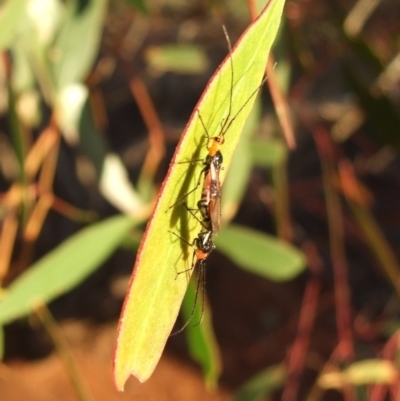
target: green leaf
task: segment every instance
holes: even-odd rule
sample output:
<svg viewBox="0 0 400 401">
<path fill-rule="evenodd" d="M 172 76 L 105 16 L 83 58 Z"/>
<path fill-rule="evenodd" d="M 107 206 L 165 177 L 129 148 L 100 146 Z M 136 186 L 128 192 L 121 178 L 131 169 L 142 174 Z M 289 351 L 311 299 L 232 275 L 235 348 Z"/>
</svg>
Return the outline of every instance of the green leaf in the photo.
<svg viewBox="0 0 400 401">
<path fill-rule="evenodd" d="M 264 370 L 260 372 L 243 385 L 239 390 L 235 396 L 234 401 L 257 401 L 266 400 L 265 396 L 283 385 L 287 377 L 287 373 L 285 368 L 281 365 L 275 365 Z"/>
<path fill-rule="evenodd" d="M 258 166 L 265 167 L 275 167 L 280 166 L 284 162 L 287 157 L 288 151 L 286 147 L 282 140 L 276 139 L 261 140 L 257 139 L 252 141 L 251 148 L 253 159 L 253 163 Z"/>
<path fill-rule="evenodd" d="M 147 63 L 153 68 L 163 72 L 172 72 L 184 74 L 201 74 L 207 69 L 208 61 L 205 52 L 199 47 L 184 45 L 167 45 L 163 46 L 157 46 L 151 47 L 147 50 L 145 55 Z"/>
<path fill-rule="evenodd" d="M 231 121 L 223 146 L 224 164 L 225 168 L 220 176 L 223 180 L 239 138 L 241 131 L 255 99 L 255 93 L 261 82 L 269 52 L 276 34 L 281 18 L 284 0 L 270 0 L 266 8 L 257 20 L 248 28 L 234 48 L 232 54 L 232 63 L 230 58 L 226 59 L 211 79 L 182 136 L 162 187 L 153 216 L 148 224 L 137 258 L 132 278 L 120 320 L 114 363 L 114 378 L 118 389 L 122 390 L 129 375 L 133 374 L 141 381 L 147 380 L 157 365 L 180 308 L 188 283 L 188 277 L 182 274 L 176 277 L 177 272 L 191 268 L 193 249 L 168 231 L 172 231 L 191 243 L 200 231 L 201 226 L 184 208 L 177 206 L 169 209 L 183 195 L 195 186 L 202 168 L 201 163 L 178 163 L 206 157 L 205 132 L 199 117 L 200 114 L 210 136 L 218 134 L 224 121 Z M 186 200 L 190 206 L 195 205 L 201 194 L 201 188 L 197 188 Z M 232 64 L 234 71 L 232 88 Z"/>
<path fill-rule="evenodd" d="M 356 385 L 365 385 L 374 383 L 379 384 L 390 384 L 397 380 L 398 373 L 396 367 L 392 361 L 380 359 L 366 359 L 368 360 L 359 361 L 352 364 L 344 371 L 344 374 L 347 382 Z"/>
<path fill-rule="evenodd" d="M 211 318 L 211 311 L 205 299 L 204 305 L 204 313 L 202 317 L 202 286 L 206 282 L 200 283 L 199 291 L 196 302 L 197 279 L 197 275 L 193 274 L 192 279 L 188 287 L 182 306 L 182 315 L 186 323 L 191 315 L 195 305 L 195 309 L 191 319 L 185 330 L 186 337 L 188 342 L 189 352 L 193 359 L 201 365 L 205 379 L 208 388 L 212 389 L 216 388 L 221 370 L 221 358 L 212 325 Z"/>
<path fill-rule="evenodd" d="M 367 359 L 365 360 L 356 362 L 352 364 L 347 368 L 342 371 L 335 371 L 326 373 L 321 375 L 318 380 L 318 385 L 323 388 L 327 389 L 332 388 L 337 388 L 339 389 L 349 385 L 360 386 L 374 384 L 388 385 L 392 384 L 396 381 L 398 374 L 396 367 L 392 361 L 380 359 Z"/>
<path fill-rule="evenodd" d="M 26 181 L 26 175 L 24 165 L 25 160 L 27 153 L 27 139 L 24 133 L 20 119 L 18 117 L 16 106 L 16 96 L 10 85 L 8 89 L 8 122 L 9 129 L 11 133 L 11 138 L 14 152 L 17 158 L 19 170 L 19 180 L 21 185 L 24 185 Z"/>
<path fill-rule="evenodd" d="M 25 9 L 27 0 L 8 0 L 0 6 L 0 52 L 11 46 L 13 42 L 20 22 L 23 17 L 25 17 Z"/>
<path fill-rule="evenodd" d="M 37 303 L 47 303 L 73 288 L 99 267 L 104 260 L 117 248 L 134 223 L 128 216 L 117 216 L 90 226 L 84 229 L 66 241 L 33 265 L 22 275 L 13 282 L 2 295 L 0 303 L 0 323 L 4 324 L 29 314 Z"/>
<path fill-rule="evenodd" d="M 53 47 L 52 53 L 58 55 L 53 64 L 53 73 L 56 79 L 58 91 L 68 85 L 81 82 L 85 79 L 94 62 L 97 55 L 100 41 L 101 32 L 108 2 L 107 0 L 92 0 L 84 1 L 85 5 L 81 7 L 78 0 L 67 2 L 68 7 L 65 20 L 61 30 L 57 37 Z"/>
<path fill-rule="evenodd" d="M 253 140 L 252 136 L 259 121 L 261 112 L 261 105 L 259 101 L 256 101 L 252 111 L 249 116 L 243 129 L 243 131 L 233 159 L 222 189 L 222 208 L 224 221 L 228 221 L 232 219 L 236 212 L 246 191 L 249 181 L 252 169 L 252 163 L 251 144 Z"/>
<path fill-rule="evenodd" d="M 231 224 L 223 230 L 215 240 L 218 250 L 227 256 L 240 267 L 253 273 L 275 281 L 283 281 L 291 279 L 298 275 L 305 269 L 306 263 L 305 259 L 302 253 L 294 247 L 289 244 L 271 236 L 252 229 L 237 225 Z"/>
<path fill-rule="evenodd" d="M 22 93 L 27 90 L 32 90 L 36 84 L 35 79 L 32 68 L 30 64 L 29 54 L 26 52 L 26 48 L 22 44 L 20 40 L 16 40 L 13 44 L 13 47 L 11 51 L 13 62 L 12 84 L 13 88 L 18 94 Z"/>
<path fill-rule="evenodd" d="M 400 266 L 396 254 L 386 238 L 374 216 L 367 207 L 362 205 L 347 197 L 347 200 L 352 212 L 369 248 L 399 296 L 400 292 L 399 276 Z"/>
<path fill-rule="evenodd" d="M 142 13 L 147 15 L 149 13 L 147 5 L 145 1 L 146 0 L 125 0 L 126 3 Z"/>
</svg>

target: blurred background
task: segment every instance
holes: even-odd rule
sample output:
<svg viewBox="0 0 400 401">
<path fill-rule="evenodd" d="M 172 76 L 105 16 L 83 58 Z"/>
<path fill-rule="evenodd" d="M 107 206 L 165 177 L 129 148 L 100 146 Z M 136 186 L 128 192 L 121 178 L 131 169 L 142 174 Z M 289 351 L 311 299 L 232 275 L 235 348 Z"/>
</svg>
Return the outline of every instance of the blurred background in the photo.
<svg viewBox="0 0 400 401">
<path fill-rule="evenodd" d="M 117 0 L 0 0 L 0 282 L 0 350 L 4 360 L 0 367 L 0 390 L 3 400 L 323 400 L 386 400 L 399 398 L 400 234 L 400 156 L 400 3 L 395 0 L 287 0 L 280 29 L 272 52 L 276 64 L 250 117 L 232 169 L 241 173 L 226 180 L 223 196 L 224 225 L 250 241 L 238 243 L 221 233 L 220 248 L 208 259 L 206 284 L 207 300 L 204 327 L 190 325 L 182 334 L 171 337 L 155 373 L 144 385 L 131 377 L 123 394 L 115 390 L 111 370 L 117 323 L 140 240 L 177 142 L 207 82 L 228 51 L 223 24 L 234 44 L 261 5 L 243 1 Z M 193 306 L 193 293 L 185 301 L 186 317 Z M 234 255 L 239 245 L 245 260 Z M 185 313 L 175 328 L 185 322 Z"/>
</svg>

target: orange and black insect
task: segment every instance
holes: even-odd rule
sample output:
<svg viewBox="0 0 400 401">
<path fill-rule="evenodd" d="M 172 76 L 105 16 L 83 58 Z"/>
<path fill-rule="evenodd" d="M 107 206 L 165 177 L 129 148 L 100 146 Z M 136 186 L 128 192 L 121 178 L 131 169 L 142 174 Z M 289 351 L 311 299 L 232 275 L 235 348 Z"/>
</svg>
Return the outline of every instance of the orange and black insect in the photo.
<svg viewBox="0 0 400 401">
<path fill-rule="evenodd" d="M 202 298 L 201 319 L 196 325 L 200 324 L 204 313 L 205 287 L 205 279 L 206 261 L 211 252 L 216 248 L 212 238 L 212 231 L 203 229 L 194 240 L 193 243 L 191 243 L 174 232 L 169 231 L 174 235 L 189 246 L 193 248 L 193 254 L 191 266 L 189 269 L 178 272 L 177 275 L 179 275 L 196 269 L 198 273 L 197 284 L 193 308 L 185 324 L 177 331 L 176 331 L 170 335 L 178 334 L 184 330 L 190 322 L 195 312 L 200 286 L 202 286 Z"/>
<path fill-rule="evenodd" d="M 225 135 L 237 117 L 242 111 L 250 100 L 258 93 L 258 91 L 265 82 L 267 78 L 263 79 L 261 83 L 239 109 L 231 119 L 232 110 L 233 90 L 234 78 L 232 57 L 230 58 L 231 68 L 231 77 L 229 99 L 229 107 L 227 115 L 222 122 L 219 134 L 215 136 L 210 135 L 199 111 L 198 116 L 204 130 L 207 141 L 206 148 L 208 153 L 204 159 L 198 159 L 181 162 L 182 163 L 202 162 L 203 166 L 195 187 L 181 197 L 178 201 L 171 205 L 169 209 L 180 204 L 184 205 L 189 212 L 204 226 L 192 244 L 177 234 L 171 231 L 171 233 L 193 248 L 193 255 L 191 267 L 187 270 L 177 273 L 180 274 L 198 268 L 198 278 L 193 309 L 187 321 L 181 329 L 173 334 L 181 332 L 190 322 L 194 314 L 197 302 L 200 285 L 202 285 L 202 317 L 204 311 L 205 271 L 207 258 L 215 248 L 212 235 L 220 233 L 221 217 L 221 192 L 220 173 L 223 168 L 223 156 L 221 150 L 225 140 Z M 203 181 L 201 197 L 197 204 L 197 209 L 190 208 L 185 201 L 188 196 L 199 188 Z M 230 40 L 224 28 L 230 51 L 232 50 Z M 195 211 L 200 211 L 201 219 L 196 216 Z"/>
</svg>

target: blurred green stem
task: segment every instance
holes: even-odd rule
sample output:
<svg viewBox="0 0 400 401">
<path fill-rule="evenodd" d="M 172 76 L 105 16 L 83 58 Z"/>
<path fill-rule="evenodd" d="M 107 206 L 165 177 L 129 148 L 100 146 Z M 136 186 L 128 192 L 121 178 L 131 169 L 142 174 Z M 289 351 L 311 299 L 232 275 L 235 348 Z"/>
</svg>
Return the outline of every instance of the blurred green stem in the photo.
<svg viewBox="0 0 400 401">
<path fill-rule="evenodd" d="M 45 304 L 36 306 L 35 311 L 54 344 L 59 355 L 65 367 L 67 373 L 76 392 L 78 400 L 83 401 L 92 401 L 93 399 L 88 389 L 84 384 L 82 378 L 82 374 L 79 372 L 77 364 L 73 357 L 72 353 L 67 342 L 64 337 L 59 327 Z"/>
<path fill-rule="evenodd" d="M 399 297 L 400 297 L 400 281 L 399 279 L 400 267 L 392 250 L 385 239 L 378 225 L 368 209 L 348 199 L 349 204 L 358 224 L 360 227 L 370 246 L 372 251 L 394 287 Z"/>
</svg>

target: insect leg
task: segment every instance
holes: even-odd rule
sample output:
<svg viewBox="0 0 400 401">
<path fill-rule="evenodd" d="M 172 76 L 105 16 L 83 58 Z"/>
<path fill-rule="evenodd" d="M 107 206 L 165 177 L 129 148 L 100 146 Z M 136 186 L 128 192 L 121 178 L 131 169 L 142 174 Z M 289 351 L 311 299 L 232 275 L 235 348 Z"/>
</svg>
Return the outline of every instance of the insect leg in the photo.
<svg viewBox="0 0 400 401">
<path fill-rule="evenodd" d="M 198 262 L 199 266 L 199 275 L 197 276 L 197 280 L 195 296 L 193 305 L 192 309 L 188 318 L 182 327 L 176 331 L 170 334 L 170 336 L 172 336 L 180 333 L 188 326 L 192 319 L 195 313 L 200 286 L 201 284 L 202 286 L 202 304 L 201 317 L 200 321 L 193 326 L 194 327 L 198 326 L 201 322 L 203 317 L 204 311 L 204 297 L 205 293 L 204 282 L 205 267 L 204 264 L 200 261 Z"/>
<path fill-rule="evenodd" d="M 193 270 L 195 266 L 194 259 L 196 255 L 196 250 L 193 244 L 192 244 L 182 237 L 176 233 L 172 231 L 168 231 L 171 233 L 181 240 L 182 241 L 189 246 L 193 248 L 193 253 L 191 267 L 188 269 L 187 269 L 177 272 L 176 277 L 176 278 L 181 274 L 189 272 Z"/>
<path fill-rule="evenodd" d="M 179 198 L 175 203 L 170 206 L 169 207 L 166 212 L 168 211 L 175 206 L 182 204 L 184 200 L 185 199 L 192 193 L 196 191 L 200 186 L 202 179 L 202 175 L 205 174 L 208 169 L 208 166 L 205 166 L 201 171 L 199 175 L 199 177 L 196 186 L 188 192 Z"/>
</svg>

